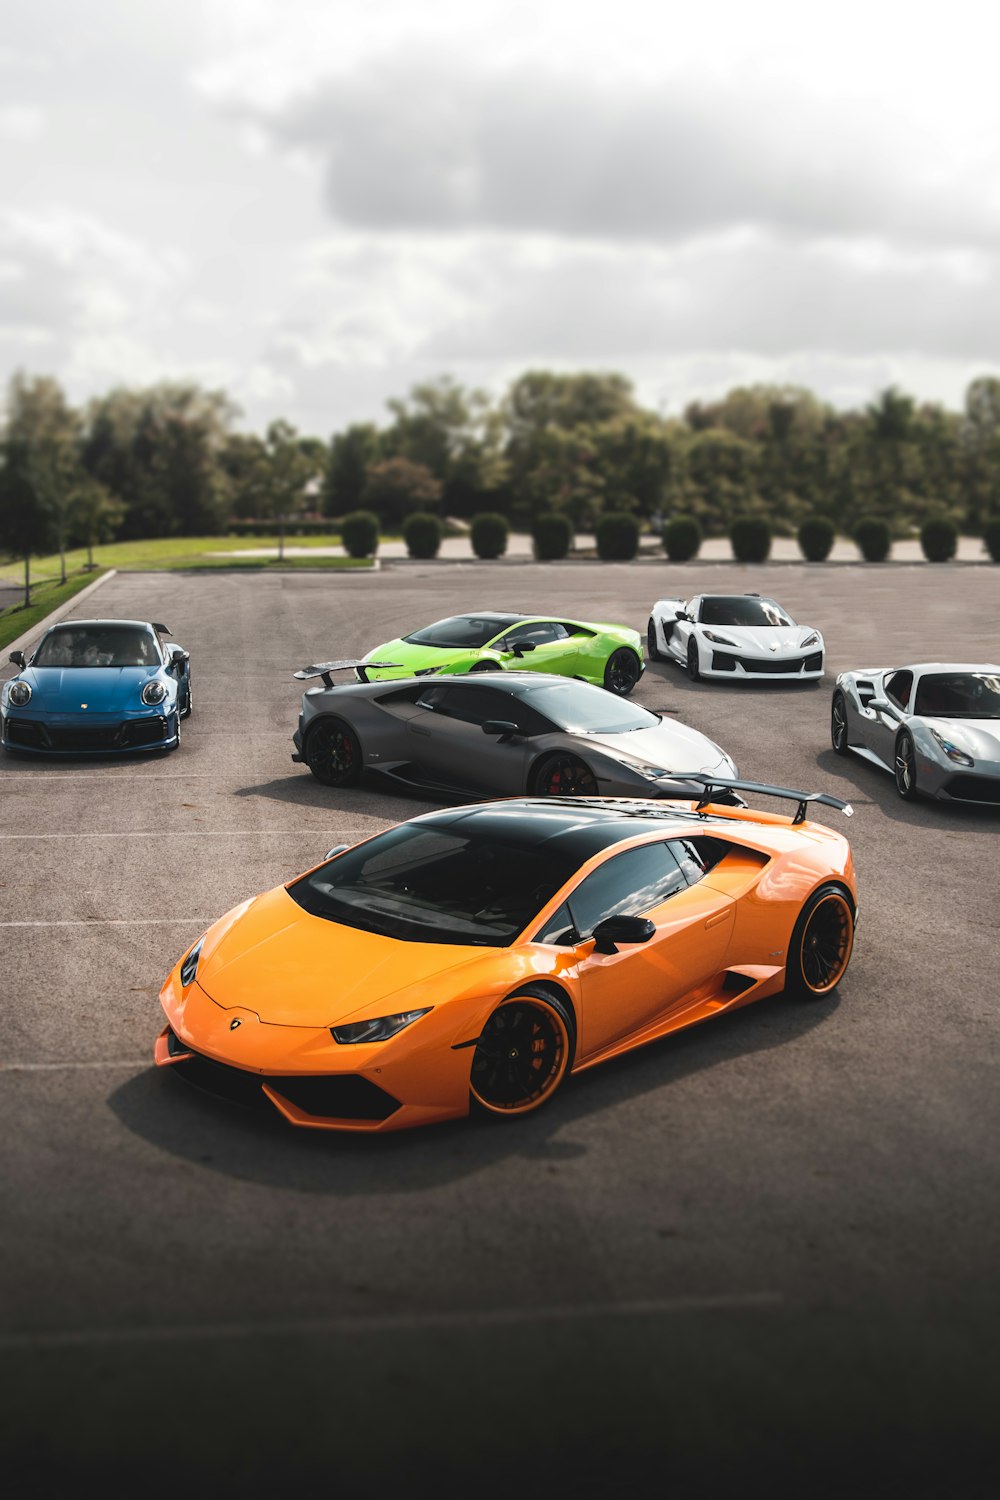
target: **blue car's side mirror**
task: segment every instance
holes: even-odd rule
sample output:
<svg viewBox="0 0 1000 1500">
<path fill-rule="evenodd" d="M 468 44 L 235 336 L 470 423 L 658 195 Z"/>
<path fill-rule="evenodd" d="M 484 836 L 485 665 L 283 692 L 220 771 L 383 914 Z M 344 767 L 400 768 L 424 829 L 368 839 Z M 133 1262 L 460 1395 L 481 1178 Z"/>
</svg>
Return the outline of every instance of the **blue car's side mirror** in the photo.
<svg viewBox="0 0 1000 1500">
<path fill-rule="evenodd" d="M 26 659 L 23 651 L 17 650 L 10 653 L 9 658 L 10 662 L 22 668 L 26 665 Z"/>
</svg>

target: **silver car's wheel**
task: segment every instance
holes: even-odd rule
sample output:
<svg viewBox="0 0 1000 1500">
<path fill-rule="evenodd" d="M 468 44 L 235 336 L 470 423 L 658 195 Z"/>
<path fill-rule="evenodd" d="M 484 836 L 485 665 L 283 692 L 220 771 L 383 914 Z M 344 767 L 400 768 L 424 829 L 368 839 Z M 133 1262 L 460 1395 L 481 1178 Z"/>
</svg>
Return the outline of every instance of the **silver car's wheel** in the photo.
<svg viewBox="0 0 1000 1500">
<path fill-rule="evenodd" d="M 839 690 L 833 696 L 831 712 L 831 741 L 834 752 L 841 756 L 845 756 L 849 753 L 846 700 Z"/>
<path fill-rule="evenodd" d="M 905 800 L 915 800 L 918 795 L 916 760 L 914 744 L 911 735 L 904 729 L 897 737 L 895 752 L 894 771 L 896 788 L 899 796 Z"/>
</svg>

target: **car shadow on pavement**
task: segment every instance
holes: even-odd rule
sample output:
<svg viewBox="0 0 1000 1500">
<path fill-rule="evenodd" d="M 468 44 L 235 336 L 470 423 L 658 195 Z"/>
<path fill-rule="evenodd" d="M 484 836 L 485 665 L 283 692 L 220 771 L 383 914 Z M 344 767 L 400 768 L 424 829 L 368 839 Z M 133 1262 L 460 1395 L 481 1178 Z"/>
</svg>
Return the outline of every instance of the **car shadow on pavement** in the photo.
<svg viewBox="0 0 1000 1500">
<path fill-rule="evenodd" d="M 914 801 L 905 801 L 897 793 L 892 775 L 854 754 L 843 758 L 829 748 L 817 755 L 817 765 L 826 774 L 837 778 L 839 783 L 834 792 L 857 806 L 866 803 L 877 806 L 885 815 L 900 823 L 935 830 L 945 829 L 949 832 L 979 832 L 985 827 L 1000 830 L 1000 806 L 966 805 L 953 801 L 942 801 L 919 797 Z M 825 783 L 823 790 L 832 790 Z"/>
<path fill-rule="evenodd" d="M 656 1093 L 658 1111 L 669 1086 L 754 1053 L 777 1049 L 802 1037 L 833 1014 L 840 1002 L 837 994 L 819 1000 L 793 1001 L 779 995 L 649 1045 L 569 1080 L 547 1107 L 515 1122 L 470 1119 L 378 1136 L 297 1129 L 288 1125 L 269 1103 L 249 1109 L 200 1092 L 169 1068 L 151 1069 L 129 1080 L 108 1097 L 110 1108 L 126 1128 L 163 1151 L 232 1178 L 295 1191 L 345 1197 L 418 1192 L 464 1178 L 510 1156 L 552 1164 L 585 1155 L 588 1147 L 572 1139 L 573 1125 L 621 1105 L 633 1106 L 642 1095 Z M 682 1134 L 686 1123 L 679 1112 L 668 1127 Z"/>
<path fill-rule="evenodd" d="M 415 812 L 427 812 L 432 806 L 443 807 L 440 797 L 417 788 L 405 789 L 376 774 L 366 775 L 356 785 L 346 788 L 323 787 L 310 773 L 294 773 L 290 776 L 275 778 L 265 783 L 236 788 L 233 795 L 242 798 L 262 798 L 284 803 L 347 813 L 372 813 L 371 796 L 375 793 L 392 799 L 391 815 L 395 815 L 398 807 L 400 818 L 406 817 L 406 807 L 416 803 Z"/>
</svg>

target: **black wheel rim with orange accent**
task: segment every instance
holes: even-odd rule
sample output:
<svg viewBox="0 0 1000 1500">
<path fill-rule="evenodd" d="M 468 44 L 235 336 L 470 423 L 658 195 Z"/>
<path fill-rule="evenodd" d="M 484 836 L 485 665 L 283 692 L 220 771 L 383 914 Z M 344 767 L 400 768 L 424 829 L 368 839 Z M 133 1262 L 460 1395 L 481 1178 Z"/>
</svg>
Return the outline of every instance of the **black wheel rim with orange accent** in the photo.
<svg viewBox="0 0 1000 1500">
<path fill-rule="evenodd" d="M 556 796 L 597 795 L 597 784 L 594 775 L 584 763 L 574 756 L 567 754 L 554 757 L 544 766 L 540 780 L 539 789 L 542 795 Z"/>
<path fill-rule="evenodd" d="M 853 916 L 846 898 L 839 893 L 833 892 L 819 901 L 809 916 L 802 936 L 801 965 L 803 979 L 810 990 L 817 994 L 827 992 L 835 987 L 844 974 L 850 957 L 853 940 Z"/>
<path fill-rule="evenodd" d="M 357 746 L 353 734 L 343 726 L 331 725 L 319 725 L 310 734 L 308 748 L 308 761 L 310 768 L 323 780 L 333 785 L 348 780 L 357 773 Z"/>
<path fill-rule="evenodd" d="M 474 1098 L 487 1110 L 503 1114 L 523 1113 L 535 1108 L 553 1093 L 565 1073 L 569 1050 L 569 1039 L 565 1022 L 554 1008 L 535 998 L 507 1002 L 495 1011 L 484 1028 L 476 1048 L 471 1069 L 470 1086 Z"/>
</svg>

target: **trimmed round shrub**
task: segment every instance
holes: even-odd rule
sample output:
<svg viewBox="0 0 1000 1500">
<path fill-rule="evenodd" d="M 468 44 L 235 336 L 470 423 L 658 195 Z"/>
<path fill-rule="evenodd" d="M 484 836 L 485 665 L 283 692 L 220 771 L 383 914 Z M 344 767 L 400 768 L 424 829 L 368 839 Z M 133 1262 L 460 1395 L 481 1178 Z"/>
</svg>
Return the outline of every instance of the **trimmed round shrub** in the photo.
<svg viewBox="0 0 1000 1500">
<path fill-rule="evenodd" d="M 484 560 L 491 560 L 502 556 L 506 551 L 509 534 L 509 525 L 507 520 L 502 514 L 491 512 L 482 512 L 472 518 L 470 529 L 470 539 L 473 550 L 477 557 Z"/>
<path fill-rule="evenodd" d="M 854 527 L 853 538 L 866 562 L 877 563 L 885 561 L 891 551 L 891 533 L 888 523 L 877 517 L 864 517 Z"/>
<path fill-rule="evenodd" d="M 559 560 L 567 557 L 573 542 L 573 527 L 568 517 L 564 514 L 555 512 L 536 515 L 532 525 L 533 546 L 535 558 L 540 561 Z"/>
<path fill-rule="evenodd" d="M 372 511 L 360 510 L 345 515 L 340 521 L 340 530 L 342 543 L 349 556 L 353 558 L 365 558 L 376 554 L 379 541 L 379 519 Z"/>
<path fill-rule="evenodd" d="M 983 541 L 989 555 L 994 563 L 1000 563 L 1000 516 L 987 522 L 983 528 Z"/>
<path fill-rule="evenodd" d="M 403 536 L 410 558 L 431 559 L 436 557 L 439 551 L 443 535 L 443 525 L 437 516 L 424 512 L 415 512 L 405 522 L 403 528 Z"/>
<path fill-rule="evenodd" d="M 771 547 L 771 528 L 769 523 L 764 517 L 744 516 L 735 518 L 730 527 L 730 541 L 734 557 L 740 562 L 761 563 L 767 560 Z"/>
<path fill-rule="evenodd" d="M 958 545 L 958 528 L 950 516 L 929 516 L 921 526 L 920 537 L 921 548 L 926 559 L 931 562 L 947 562 L 955 557 Z"/>
<path fill-rule="evenodd" d="M 595 536 L 598 555 L 604 561 L 626 561 L 634 559 L 638 552 L 640 541 L 640 526 L 635 516 L 627 512 L 609 512 L 601 517 L 597 524 Z"/>
<path fill-rule="evenodd" d="M 700 524 L 695 517 L 683 515 L 675 517 L 667 523 L 662 532 L 662 543 L 669 560 L 676 562 L 686 562 L 697 556 L 701 545 L 702 535 Z"/>
<path fill-rule="evenodd" d="M 798 545 L 803 556 L 807 561 L 816 562 L 825 561 L 831 553 L 835 539 L 835 527 L 826 517 L 812 516 L 804 519 L 799 527 L 797 535 Z"/>
</svg>

